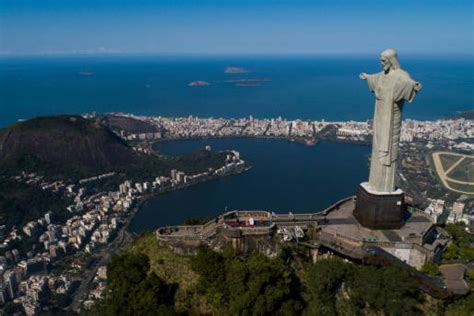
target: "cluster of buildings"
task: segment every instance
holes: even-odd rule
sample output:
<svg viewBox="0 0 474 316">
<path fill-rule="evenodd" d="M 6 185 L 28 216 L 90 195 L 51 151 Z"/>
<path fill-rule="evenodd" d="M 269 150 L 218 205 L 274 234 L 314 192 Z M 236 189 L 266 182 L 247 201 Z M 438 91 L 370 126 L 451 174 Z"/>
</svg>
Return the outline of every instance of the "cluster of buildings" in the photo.
<svg viewBox="0 0 474 316">
<path fill-rule="evenodd" d="M 430 216 L 434 223 L 439 224 L 453 224 L 461 222 L 465 224 L 467 229 L 474 224 L 474 209 L 467 209 L 465 202 L 457 201 L 449 205 L 444 200 L 440 199 L 431 199 L 428 207 L 423 211 Z"/>
<path fill-rule="evenodd" d="M 88 294 L 87 298 L 84 302 L 83 304 L 85 309 L 87 310 L 91 309 L 96 302 L 104 298 L 104 291 L 106 287 L 107 275 L 107 267 L 105 266 L 100 266 L 98 269 L 93 281 L 93 288 Z"/>
<path fill-rule="evenodd" d="M 222 167 L 215 169 L 211 168 L 206 171 L 196 174 L 189 175 L 182 171 L 173 168 L 170 173 L 170 177 L 164 176 L 159 176 L 150 181 L 130 183 L 128 180 L 119 186 L 119 194 L 144 194 L 159 193 L 181 188 L 201 182 L 205 181 L 217 176 L 222 176 L 234 173 L 239 173 L 243 171 L 248 167 L 244 161 L 240 157 L 240 153 L 236 151 L 231 151 L 232 154 L 228 154 L 224 164 Z M 210 150 L 209 145 L 206 149 Z"/>
<path fill-rule="evenodd" d="M 43 273 L 38 274 L 38 271 L 34 271 L 29 267 L 33 264 L 20 264 L 10 271 L 4 274 L 4 281 L 2 290 L 0 293 L 0 303 L 3 304 L 10 299 L 8 298 L 14 297 L 14 302 L 21 305 L 27 315 L 36 315 L 40 313 L 42 309 L 42 302 L 46 301 L 52 298 L 57 298 L 61 296 L 69 296 L 77 287 L 78 281 L 71 281 L 67 278 L 63 276 L 54 276 Z M 42 262 L 37 264 L 41 270 Z"/>
<path fill-rule="evenodd" d="M 120 130 L 120 136 L 130 140 L 134 139 L 139 140 L 196 138 L 215 137 L 227 137 L 242 136 L 251 137 L 304 138 L 315 138 L 326 126 L 333 126 L 336 130 L 337 139 L 357 142 L 370 140 L 373 133 L 371 121 L 360 122 L 354 121 L 342 121 L 326 122 L 324 119 L 320 121 L 304 120 L 288 120 L 280 117 L 259 119 L 253 117 L 234 119 L 216 118 L 180 117 L 141 116 L 119 113 L 113 115 L 120 115 L 147 122 L 156 127 L 157 132 L 132 134 Z M 445 140 L 455 141 L 474 138 L 474 121 L 460 118 L 431 121 L 422 121 L 407 119 L 402 122 L 401 142 L 411 142 L 415 140 L 426 140 L 430 141 Z M 474 145 L 466 142 L 453 144 L 461 148 L 474 149 Z"/>
<path fill-rule="evenodd" d="M 453 204 L 452 209 L 447 219 L 447 223 L 453 223 L 462 222 L 466 224 L 467 225 L 471 225 L 469 224 L 474 223 L 474 211 L 468 212 L 467 209 L 465 213 L 465 203 L 463 203 L 458 201 L 454 203 Z"/>
<path fill-rule="evenodd" d="M 431 121 L 420 121 L 408 119 L 402 122 L 400 153 L 401 160 L 400 167 L 400 175 L 404 188 L 411 196 L 416 197 L 417 203 L 434 222 L 440 224 L 464 222 L 470 232 L 474 226 L 474 215 L 473 202 L 458 200 L 456 196 L 447 194 L 448 192 L 441 182 L 437 181 L 432 159 L 432 153 L 438 151 L 450 151 L 470 154 L 474 153 L 474 121 L 462 118 Z"/>
<path fill-rule="evenodd" d="M 360 143 L 370 141 L 373 134 L 371 121 L 362 122 L 354 121 L 327 122 L 323 120 L 319 121 L 299 120 L 287 120 L 280 117 L 273 119 L 257 119 L 251 116 L 237 119 L 185 117 L 170 118 L 158 116 L 138 116 L 127 114 L 116 114 L 122 115 L 143 121 L 155 126 L 160 132 L 159 138 L 170 139 L 212 137 L 229 137 L 236 136 L 259 137 L 296 138 L 316 138 L 325 128 L 332 127 L 335 132 L 335 140 Z M 424 196 L 423 201 L 427 198 L 437 198 L 436 190 L 443 191 L 442 187 L 433 183 L 432 176 L 428 173 L 429 167 L 426 158 L 430 151 L 441 148 L 466 152 L 474 152 L 474 145 L 471 140 L 474 139 L 474 121 L 462 118 L 431 121 L 423 121 L 408 119 L 402 121 L 401 138 L 401 164 L 403 171 L 400 175 L 406 184 L 412 186 L 413 191 L 417 191 L 419 197 Z M 426 211 L 437 223 L 439 215 L 434 207 L 428 206 Z M 464 215 L 462 222 L 467 222 L 470 215 Z M 442 219 L 447 220 L 447 214 L 443 213 Z M 458 215 L 453 221 L 459 221 Z M 131 136 L 138 138 L 139 134 Z M 150 134 L 146 137 L 154 136 Z"/>
<path fill-rule="evenodd" d="M 10 301 L 21 304 L 28 315 L 33 315 L 41 311 L 46 301 L 55 293 L 69 295 L 73 292 L 73 278 L 66 273 L 56 276 L 48 274 L 49 265 L 66 256 L 82 251 L 89 253 L 95 252 L 100 245 L 106 245 L 112 240 L 114 235 L 126 219 L 126 214 L 133 205 L 136 197 L 131 194 L 121 194 L 117 192 L 105 192 L 83 201 L 83 207 L 82 212 L 76 212 L 63 224 L 56 223 L 50 211 L 35 221 L 28 222 L 22 229 L 23 234 L 22 238 L 33 245 L 25 255 L 16 249 L 6 251 L 4 256 L 0 256 L 0 306 Z"/>
<path fill-rule="evenodd" d="M 273 119 L 257 119 L 252 117 L 236 119 L 214 118 L 182 117 L 170 118 L 158 116 L 156 117 L 138 116 L 127 114 L 115 114 L 122 115 L 147 122 L 155 126 L 159 132 L 131 134 L 124 131 L 120 131 L 120 135 L 127 139 L 148 140 L 164 138 L 169 139 L 194 138 L 217 137 L 231 137 L 235 136 L 254 137 L 276 137 L 283 138 L 300 137 L 313 138 L 322 129 L 329 124 L 321 121 L 287 120 L 280 117 Z"/>
<path fill-rule="evenodd" d="M 22 239 L 21 235 L 17 231 L 16 227 L 12 227 L 8 233 L 6 225 L 1 225 L 0 228 L 0 249 L 2 249 L 7 248 L 10 243 Z"/>
<path fill-rule="evenodd" d="M 341 124 L 338 128 L 336 134 L 337 139 L 342 140 L 358 142 L 371 140 L 373 133 L 370 122 L 362 122 L 350 121 Z"/>
<path fill-rule="evenodd" d="M 7 232 L 6 226 L 0 226 L 0 249 L 9 247 L 12 242 L 27 242 L 30 248 L 26 251 L 15 249 L 7 250 L 0 258 L 0 306 L 12 301 L 22 305 L 28 315 L 32 315 L 41 311 L 48 299 L 56 295 L 71 295 L 78 284 L 69 272 L 60 272 L 57 276 L 46 273 L 51 264 L 69 255 L 79 252 L 91 254 L 108 245 L 130 218 L 129 214 L 139 197 L 147 194 L 158 193 L 181 188 L 216 177 L 244 171 L 247 167 L 237 151 L 227 156 L 223 166 L 192 175 L 173 168 L 169 176 L 159 175 L 142 182 L 125 181 L 119 185 L 118 191 L 102 192 L 92 195 L 87 195 L 81 185 L 105 178 L 115 176 L 114 172 L 80 180 L 76 185 L 61 181 L 49 182 L 34 173 L 24 173 L 14 178 L 18 181 L 63 194 L 74 202 L 66 208 L 71 216 L 64 222 L 58 223 L 51 212 L 18 228 L 13 227 Z M 238 136 L 290 138 L 294 137 L 315 138 L 327 127 L 333 127 L 337 139 L 352 141 L 366 140 L 372 135 L 371 122 L 335 122 L 276 119 L 256 119 L 252 117 L 239 119 L 183 117 L 175 118 L 132 116 L 133 118 L 148 122 L 157 127 L 157 132 L 132 134 L 120 130 L 120 136 L 130 140 L 140 140 Z M 432 143 L 448 143 L 452 148 L 474 151 L 473 143 L 461 141 L 474 138 L 474 122 L 463 119 L 426 121 L 403 120 L 401 136 L 403 157 L 402 165 L 405 174 L 414 174 L 407 182 L 416 184 L 418 189 L 433 186 L 426 174 L 426 154 L 420 147 L 427 148 Z M 435 224 L 464 222 L 472 227 L 474 220 L 474 211 L 459 200 L 450 205 L 441 199 L 432 199 L 423 212 L 430 217 Z M 96 299 L 100 299 L 105 286 L 106 274 L 104 267 L 99 269 L 94 288 L 88 294 L 86 305 L 91 305 Z M 416 144 L 416 140 L 422 140 L 423 145 Z"/>
<path fill-rule="evenodd" d="M 430 158 L 433 151 L 440 150 L 446 146 L 445 141 L 419 141 L 421 142 L 402 143 L 400 147 L 401 155 L 400 171 L 399 175 L 403 188 L 419 207 L 424 209 L 424 213 L 430 217 L 433 223 L 440 224 L 458 223 L 463 221 L 468 231 L 474 233 L 474 203 L 468 199 L 459 198 L 458 196 L 448 194 L 449 192 L 441 183 L 434 178 L 437 176 L 431 162 Z"/>
<path fill-rule="evenodd" d="M 244 136 L 245 137 L 269 137 L 286 138 L 297 137 L 314 138 L 318 132 L 328 125 L 323 121 L 286 120 L 279 117 L 275 119 L 257 119 L 252 117 L 236 119 L 212 118 L 199 118 L 190 116 L 186 118 L 175 118 L 153 117 L 147 118 L 147 121 L 152 123 L 159 127 L 164 133 L 164 137 L 173 139 L 178 138 L 220 137 Z"/>
<path fill-rule="evenodd" d="M 463 118 L 457 119 L 450 119 L 431 121 L 420 121 L 408 119 L 402 122 L 401 139 L 402 142 L 411 142 L 416 139 L 421 140 L 433 141 L 448 140 L 454 141 L 464 139 L 474 138 L 474 120 L 467 120 Z"/>
<path fill-rule="evenodd" d="M 47 273 L 52 264 L 70 255 L 79 253 L 91 254 L 108 245 L 130 218 L 129 214 L 138 199 L 145 194 L 158 193 L 177 189 L 215 177 L 244 171 L 247 166 L 238 152 L 234 151 L 227 155 L 224 165 L 219 168 L 192 175 L 173 169 L 169 177 L 159 176 L 150 181 L 138 182 L 125 181 L 119 185 L 118 191 L 101 192 L 88 196 L 80 185 L 114 175 L 115 173 L 106 174 L 82 180 L 75 184 L 56 183 L 53 185 L 47 184 L 39 177 L 34 174 L 24 174 L 16 178 L 16 180 L 39 186 L 45 190 L 53 190 L 62 193 L 73 201 L 65 210 L 71 216 L 63 223 L 56 221 L 52 213 L 48 212 L 41 218 L 26 223 L 19 231 L 14 227 L 7 235 L 5 226 L 0 226 L 0 246 L 6 248 L 10 242 L 17 240 L 29 244 L 27 252 L 16 249 L 6 250 L 4 256 L 0 256 L 0 306 L 10 302 L 21 304 L 28 315 L 33 315 L 43 310 L 50 298 L 56 294 L 70 295 L 74 290 L 73 285 L 75 278 L 68 270 L 56 276 Z M 90 298 L 100 296 L 105 285 L 105 273 L 103 267 L 99 272 L 100 285 L 89 293 Z"/>
<path fill-rule="evenodd" d="M 439 145 L 434 146 L 430 141 L 402 142 L 399 147 L 399 156 L 401 161 L 398 165 L 400 172 L 399 174 L 402 181 L 401 184 L 405 192 L 406 192 L 415 199 L 415 203 L 424 207 L 428 203 L 427 198 L 437 199 L 443 196 L 446 192 L 441 183 L 433 178 L 434 174 L 431 173 L 432 167 L 429 163 L 430 163 L 429 157 L 435 148 L 445 148 L 446 144 Z"/>
</svg>

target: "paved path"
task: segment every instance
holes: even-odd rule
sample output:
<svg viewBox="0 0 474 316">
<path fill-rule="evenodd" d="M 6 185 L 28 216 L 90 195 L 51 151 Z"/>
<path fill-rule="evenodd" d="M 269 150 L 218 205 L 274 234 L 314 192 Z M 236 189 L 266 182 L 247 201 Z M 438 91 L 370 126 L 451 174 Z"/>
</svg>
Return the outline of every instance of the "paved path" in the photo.
<svg viewBox="0 0 474 316">
<path fill-rule="evenodd" d="M 466 157 L 464 155 L 463 157 L 454 163 L 449 169 L 445 171 L 445 175 L 447 175 L 463 161 Z M 453 180 L 455 179 L 450 179 Z M 438 156 L 439 158 L 439 155 Z"/>
<path fill-rule="evenodd" d="M 432 155 L 436 170 L 440 179 L 445 187 L 452 191 L 463 194 L 473 194 L 473 192 L 468 192 L 452 188 L 447 181 L 454 183 L 466 185 L 474 185 L 474 182 L 467 182 L 454 179 L 451 178 L 447 175 L 455 168 L 467 158 L 471 156 L 461 154 L 446 152 L 436 152 L 432 154 Z M 440 158 L 440 154 L 447 154 L 453 156 L 457 156 L 462 157 L 457 161 L 449 168 L 445 171 Z"/>
<path fill-rule="evenodd" d="M 74 293 L 72 303 L 65 309 L 71 311 L 77 311 L 81 309 L 83 300 L 87 297 L 84 295 L 88 293 L 88 287 L 96 275 L 98 268 L 107 264 L 113 255 L 117 253 L 117 251 L 133 240 L 132 236 L 128 231 L 128 227 L 136 212 L 137 212 L 138 206 L 128 216 L 126 222 L 119 232 L 114 240 L 93 256 L 99 258 L 92 268 L 89 269 L 84 272 L 81 279 L 81 283 L 78 289 Z"/>
</svg>

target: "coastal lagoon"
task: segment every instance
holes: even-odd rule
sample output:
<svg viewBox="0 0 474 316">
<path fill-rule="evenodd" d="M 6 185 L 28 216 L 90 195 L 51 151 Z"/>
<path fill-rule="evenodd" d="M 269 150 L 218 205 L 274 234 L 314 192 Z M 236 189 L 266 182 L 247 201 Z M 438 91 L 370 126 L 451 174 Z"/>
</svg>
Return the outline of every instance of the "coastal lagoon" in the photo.
<svg viewBox="0 0 474 316">
<path fill-rule="evenodd" d="M 363 145 L 345 144 L 324 141 L 315 146 L 309 146 L 285 140 L 240 138 L 224 138 L 220 139 L 186 140 L 158 143 L 154 148 L 164 154 L 175 155 L 182 155 L 209 145 L 215 150 L 234 149 L 240 151 L 241 157 L 253 167 L 245 173 L 225 177 L 161 195 L 146 202 L 137 213 L 129 228 L 136 233 L 155 229 L 161 226 L 182 224 L 187 218 L 197 218 L 214 217 L 227 209 L 268 210 L 283 213 L 294 212 L 316 212 L 322 210 L 343 197 L 354 195 L 358 184 L 368 177 L 368 159 L 371 147 Z"/>
<path fill-rule="evenodd" d="M 0 128 L 18 121 L 40 115 L 121 112 L 146 115 L 215 117 L 236 118 L 252 116 L 259 118 L 277 118 L 322 120 L 367 120 L 373 116 L 374 100 L 365 83 L 357 78 L 362 70 L 370 73 L 380 71 L 378 55 L 365 57 L 346 56 L 340 57 L 254 57 L 150 56 L 30 57 L 1 57 L 0 63 Z M 214 150 L 235 149 L 254 167 L 244 174 L 227 177 L 159 196 L 147 202 L 135 217 L 131 229 L 137 232 L 154 229 L 159 226 L 178 224 L 191 217 L 212 217 L 228 209 L 266 209 L 278 212 L 314 212 L 322 209 L 341 198 L 355 194 L 356 186 L 368 177 L 369 146 L 323 142 L 313 147 L 281 140 L 263 139 L 213 139 L 209 140 L 177 141 L 158 144 L 157 149 L 166 154 L 183 154 L 210 144 Z M 425 120 L 435 119 L 472 109 L 474 102 L 474 62 L 470 59 L 457 59 L 412 57 L 401 54 L 402 67 L 410 70 L 412 77 L 423 83 L 423 89 L 413 105 L 406 104 L 403 117 Z M 229 66 L 243 67 L 248 73 L 229 74 L 223 71 Z M 190 87 L 188 83 L 199 80 L 210 82 L 210 86 Z"/>
</svg>

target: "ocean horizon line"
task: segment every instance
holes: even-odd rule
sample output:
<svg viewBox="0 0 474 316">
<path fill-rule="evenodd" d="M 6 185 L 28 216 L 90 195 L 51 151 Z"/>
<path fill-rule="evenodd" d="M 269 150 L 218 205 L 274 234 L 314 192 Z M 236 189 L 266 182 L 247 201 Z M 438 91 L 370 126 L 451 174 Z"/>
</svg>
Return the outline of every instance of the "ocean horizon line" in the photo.
<svg viewBox="0 0 474 316">
<path fill-rule="evenodd" d="M 10 53 L 0 52 L 0 60 L 12 59 L 35 58 L 43 58 L 47 59 L 58 58 L 99 58 L 103 59 L 112 58 L 139 58 L 143 57 L 174 58 L 200 58 L 207 59 L 211 58 L 215 59 L 238 58 L 246 59 L 247 58 L 261 58 L 284 59 L 303 58 L 307 59 L 318 58 L 335 58 L 337 59 L 348 58 L 352 59 L 377 57 L 379 54 L 378 50 L 373 52 L 357 52 L 307 53 L 211 53 L 194 53 L 172 52 L 109 52 L 105 53 L 95 52 L 91 53 L 85 52 L 76 52 L 30 53 Z M 474 52 L 468 53 L 437 53 L 413 52 L 402 52 L 398 53 L 405 59 L 413 59 L 426 58 L 430 59 L 449 58 L 459 58 L 463 60 L 473 61 Z"/>
</svg>

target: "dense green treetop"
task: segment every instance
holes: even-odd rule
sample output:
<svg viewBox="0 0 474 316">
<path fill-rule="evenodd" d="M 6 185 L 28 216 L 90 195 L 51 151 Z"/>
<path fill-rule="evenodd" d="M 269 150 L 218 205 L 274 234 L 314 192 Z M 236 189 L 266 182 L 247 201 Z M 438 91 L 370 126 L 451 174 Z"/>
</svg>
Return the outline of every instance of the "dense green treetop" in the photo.
<svg viewBox="0 0 474 316">
<path fill-rule="evenodd" d="M 44 215 L 46 212 L 51 211 L 55 221 L 60 222 L 65 221 L 69 216 L 66 207 L 70 201 L 64 198 L 60 195 L 40 188 L 35 186 L 4 178 L 0 178 L 0 223 L 6 226 L 8 231 L 12 226 L 17 226 L 20 230 L 22 225 L 29 221 L 36 220 Z"/>
<path fill-rule="evenodd" d="M 147 256 L 138 254 L 127 253 L 114 257 L 107 267 L 107 281 L 106 298 L 104 302 L 99 306 L 98 311 L 103 315 L 174 315 L 173 302 L 174 291 L 172 286 L 164 283 L 155 273 L 150 271 L 149 260 Z"/>
<path fill-rule="evenodd" d="M 259 254 L 252 254 L 244 259 L 232 253 L 220 254 L 208 249 L 201 249 L 191 262 L 192 269 L 200 275 L 199 282 L 200 289 L 205 292 L 210 303 L 215 306 L 219 314 L 223 314 L 227 312 L 232 315 L 292 315 L 302 310 L 303 303 L 299 295 L 299 284 L 295 275 L 287 265 L 279 258 L 271 259 Z"/>
<path fill-rule="evenodd" d="M 414 278 L 403 268 L 392 266 L 362 265 L 347 262 L 339 258 L 320 259 L 313 265 L 304 254 L 304 250 L 294 245 L 275 258 L 270 258 L 254 253 L 244 255 L 228 250 L 217 252 L 207 248 L 200 249 L 195 256 L 182 257 L 156 244 L 156 240 L 151 234 L 149 238 L 139 238 L 140 243 L 146 241 L 146 247 L 132 248 L 128 255 L 124 254 L 114 258 L 108 268 L 109 284 L 107 288 L 107 297 L 102 306 L 102 314 L 111 315 L 121 310 L 123 315 L 157 313 L 174 313 L 178 297 L 176 293 L 180 292 L 179 312 L 184 314 L 243 315 L 390 315 L 468 315 L 473 309 L 473 294 L 448 305 L 441 300 L 427 299 Z M 193 277 L 180 279 L 166 277 L 189 269 L 195 272 L 186 275 Z M 178 262 L 178 270 L 174 271 L 170 264 Z"/>
<path fill-rule="evenodd" d="M 466 262 L 474 260 L 474 249 L 471 245 L 474 241 L 474 236 L 467 233 L 464 229 L 465 228 L 464 224 L 448 224 L 444 229 L 452 236 L 452 243 L 448 246 L 447 250 L 443 254 L 443 259 L 447 261 L 454 260 Z"/>
</svg>

